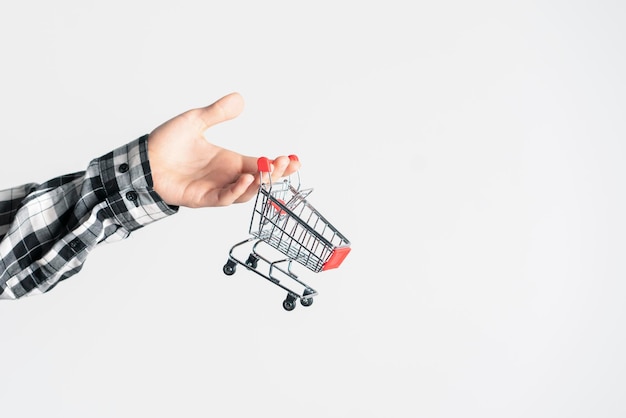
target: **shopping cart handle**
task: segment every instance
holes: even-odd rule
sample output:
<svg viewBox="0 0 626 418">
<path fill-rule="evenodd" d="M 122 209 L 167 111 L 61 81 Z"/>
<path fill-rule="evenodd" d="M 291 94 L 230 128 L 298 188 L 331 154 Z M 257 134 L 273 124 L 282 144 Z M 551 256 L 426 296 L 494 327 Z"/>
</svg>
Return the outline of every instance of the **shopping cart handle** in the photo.
<svg viewBox="0 0 626 418">
<path fill-rule="evenodd" d="M 259 157 L 257 161 L 258 171 L 263 173 L 267 173 L 271 172 L 271 166 L 273 161 L 265 157 Z"/>
<path fill-rule="evenodd" d="M 259 172 L 268 173 L 272 172 L 272 168 L 273 160 L 271 160 L 266 157 L 261 157 L 257 159 L 257 164 Z M 293 155 L 289 155 L 289 159 L 293 161 L 299 161 L 298 157 L 296 155 L 292 154 Z"/>
</svg>

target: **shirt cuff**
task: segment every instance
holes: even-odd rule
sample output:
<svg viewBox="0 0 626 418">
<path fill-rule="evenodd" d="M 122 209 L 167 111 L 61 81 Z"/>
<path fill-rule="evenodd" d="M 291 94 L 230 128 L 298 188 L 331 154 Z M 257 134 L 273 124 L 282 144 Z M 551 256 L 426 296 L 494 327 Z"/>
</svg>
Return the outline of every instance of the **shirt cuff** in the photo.
<svg viewBox="0 0 626 418">
<path fill-rule="evenodd" d="M 115 217 L 123 227 L 131 231 L 138 229 L 158 220 L 174 214 L 178 212 L 179 206 L 169 206 L 153 189 L 153 183 L 148 156 L 147 144 L 148 136 L 147 134 L 96 159 L 100 175 L 100 179 L 106 195 L 106 200 Z"/>
</svg>

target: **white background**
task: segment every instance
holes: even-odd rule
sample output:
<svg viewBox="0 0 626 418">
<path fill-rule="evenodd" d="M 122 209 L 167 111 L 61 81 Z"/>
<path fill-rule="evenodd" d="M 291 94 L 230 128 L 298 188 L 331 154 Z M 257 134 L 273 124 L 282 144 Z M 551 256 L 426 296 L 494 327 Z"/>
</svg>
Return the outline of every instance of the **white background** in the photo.
<svg viewBox="0 0 626 418">
<path fill-rule="evenodd" d="M 626 417 L 625 191 L 626 6 L 620 1 L 444 1 L 440 2 L 364 1 L 106 1 L 34 0 L 0 5 L 0 189 L 85 169 L 90 160 L 132 140 L 184 110 L 208 104 L 233 90 L 242 93 L 247 105 L 241 116 L 206 132 L 208 140 L 249 155 L 299 154 L 303 184 L 316 188 L 309 200 L 352 241 L 352 252 L 339 269 L 316 274 L 299 267 L 295 271 L 320 293 L 312 307 L 282 310 L 283 291 L 243 269 L 230 278 L 221 272 L 231 245 L 247 237 L 251 204 L 214 209 L 187 210 L 136 232 L 126 241 L 99 247 L 89 257 L 82 272 L 45 295 L 0 303 L 0 414 L 4 417 L 375 417 Z"/>
</svg>

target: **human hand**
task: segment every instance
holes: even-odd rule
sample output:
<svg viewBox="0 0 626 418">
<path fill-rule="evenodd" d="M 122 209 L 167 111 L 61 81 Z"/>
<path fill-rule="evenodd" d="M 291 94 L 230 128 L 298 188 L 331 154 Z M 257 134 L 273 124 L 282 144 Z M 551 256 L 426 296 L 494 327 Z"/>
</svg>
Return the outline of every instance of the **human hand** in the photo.
<svg viewBox="0 0 626 418">
<path fill-rule="evenodd" d="M 207 141 L 203 134 L 210 127 L 238 116 L 244 108 L 243 98 L 237 93 L 232 93 L 223 97 L 207 107 L 189 110 L 173 118 L 159 126 L 150 133 L 148 140 L 148 156 L 155 190 L 168 205 L 196 208 L 222 206 L 249 201 L 256 193 L 258 188 L 258 178 L 257 157 L 246 156 L 215 145 Z M 300 162 L 291 160 L 286 156 L 279 156 L 273 160 L 272 180 L 290 175 L 300 168 Z"/>
</svg>

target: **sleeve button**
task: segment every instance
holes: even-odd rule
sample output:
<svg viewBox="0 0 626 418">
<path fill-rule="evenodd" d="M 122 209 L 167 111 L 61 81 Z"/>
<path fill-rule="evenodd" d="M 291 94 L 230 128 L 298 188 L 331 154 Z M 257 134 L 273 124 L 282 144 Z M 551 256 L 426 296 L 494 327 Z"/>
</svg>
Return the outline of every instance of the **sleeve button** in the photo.
<svg viewBox="0 0 626 418">
<path fill-rule="evenodd" d="M 135 202 L 137 199 L 137 193 L 133 191 L 130 191 L 126 193 L 126 199 L 132 202 Z"/>
<path fill-rule="evenodd" d="M 126 173 L 129 169 L 129 165 L 126 163 L 122 163 L 119 167 L 119 172 L 124 173 Z"/>
</svg>

